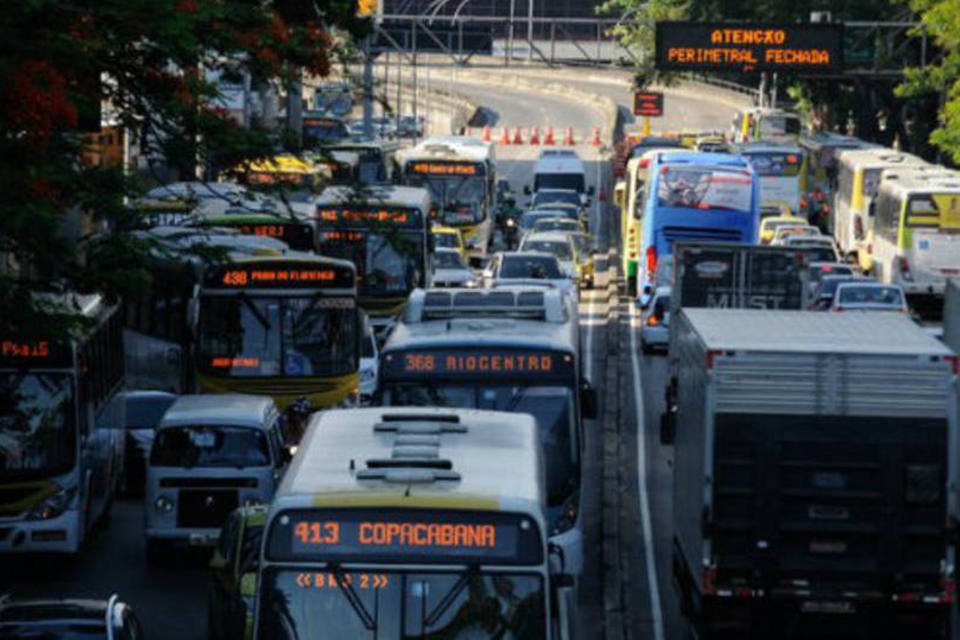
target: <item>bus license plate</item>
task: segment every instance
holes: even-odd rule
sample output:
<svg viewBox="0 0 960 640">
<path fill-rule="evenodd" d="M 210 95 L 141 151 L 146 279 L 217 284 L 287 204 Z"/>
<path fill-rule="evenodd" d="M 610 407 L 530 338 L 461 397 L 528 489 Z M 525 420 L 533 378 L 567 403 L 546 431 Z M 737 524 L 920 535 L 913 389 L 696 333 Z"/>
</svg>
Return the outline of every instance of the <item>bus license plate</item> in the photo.
<svg viewBox="0 0 960 640">
<path fill-rule="evenodd" d="M 812 614 L 852 614 L 856 612 L 856 604 L 848 601 L 807 601 L 802 603 L 800 612 Z"/>
</svg>

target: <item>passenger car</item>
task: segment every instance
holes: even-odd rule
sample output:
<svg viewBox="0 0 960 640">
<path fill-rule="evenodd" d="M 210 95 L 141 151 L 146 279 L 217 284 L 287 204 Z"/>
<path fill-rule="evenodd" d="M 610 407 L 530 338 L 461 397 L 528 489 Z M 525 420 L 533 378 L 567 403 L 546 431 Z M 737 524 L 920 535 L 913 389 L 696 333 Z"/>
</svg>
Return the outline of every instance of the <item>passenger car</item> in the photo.
<svg viewBox="0 0 960 640">
<path fill-rule="evenodd" d="M 209 546 L 214 543 L 228 514 L 240 505 L 264 504 L 270 501 L 290 459 L 290 455 L 281 433 L 280 413 L 270 397 L 234 394 L 201 394 L 182 396 L 168 410 L 157 430 L 148 465 L 145 498 L 145 532 L 148 560 L 156 561 L 169 543 Z"/>
<path fill-rule="evenodd" d="M 531 231 L 534 232 L 556 231 L 569 232 L 581 232 L 581 225 L 575 220 L 564 217 L 556 217 L 554 218 L 542 218 L 536 220 Z"/>
<path fill-rule="evenodd" d="M 440 226 L 432 226 L 431 232 L 435 248 L 440 249 L 440 248 L 455 249 L 459 252 L 466 258 L 466 250 L 461 233 L 458 229 L 452 227 Z"/>
<path fill-rule="evenodd" d="M 433 287 L 474 287 L 479 284 L 475 272 L 466 265 L 462 256 L 456 249 L 436 249 L 433 258 Z"/>
<path fill-rule="evenodd" d="M 248 639 L 252 637 L 257 575 L 260 547 L 268 509 L 266 505 L 240 507 L 230 514 L 223 528 L 209 564 L 211 572 L 208 590 L 208 639 L 213 640 L 231 640 Z"/>
<path fill-rule="evenodd" d="M 671 286 L 661 286 L 656 289 L 652 298 L 641 316 L 642 322 L 640 334 L 641 350 L 646 354 L 652 353 L 656 350 L 667 351 L 669 341 L 670 303 Z"/>
<path fill-rule="evenodd" d="M 576 215 L 564 210 L 556 209 L 534 209 L 526 212 L 520 217 L 519 224 L 519 230 L 521 239 L 532 231 L 537 221 L 544 219 L 560 217 L 565 217 L 573 220 L 577 220 Z"/>
<path fill-rule="evenodd" d="M 819 228 L 815 226 L 804 223 L 802 224 L 780 226 L 776 229 L 770 244 L 777 245 L 783 244 L 786 239 L 792 236 L 822 236 L 821 232 Z"/>
<path fill-rule="evenodd" d="M 799 249 L 808 254 L 808 258 L 811 262 L 815 261 L 822 262 L 826 261 L 831 262 L 840 262 L 840 256 L 833 238 L 829 236 L 789 236 L 781 241 L 778 245 Z"/>
<path fill-rule="evenodd" d="M 804 219 L 796 216 L 779 215 L 766 217 L 761 220 L 760 231 L 760 240 L 762 244 L 768 244 L 773 241 L 776 232 L 779 228 L 797 226 L 806 226 L 808 222 Z"/>
<path fill-rule="evenodd" d="M 156 428 L 159 424 L 165 412 L 177 398 L 176 394 L 163 391 L 145 390 L 132 390 L 124 392 L 125 410 L 125 446 L 123 484 L 123 493 L 127 495 L 142 495 L 144 487 L 147 460 L 149 456 Z"/>
<path fill-rule="evenodd" d="M 573 282 L 561 269 L 559 261 L 555 255 L 542 252 L 502 252 L 494 255 L 483 275 L 485 287 L 518 283 L 527 283 L 533 280 L 546 282 L 565 292 L 574 293 Z"/>
<path fill-rule="evenodd" d="M 820 281 L 812 293 L 808 307 L 809 309 L 822 311 L 831 308 L 834 296 L 840 284 L 846 282 L 877 282 L 872 278 L 854 275 L 831 275 L 821 277 Z"/>
<path fill-rule="evenodd" d="M 0 639 L 72 640 L 142 640 L 145 636 L 141 625 L 131 607 L 113 594 L 107 601 L 86 599 L 15 599 L 0 597 Z"/>
<path fill-rule="evenodd" d="M 898 285 L 887 284 L 875 282 L 863 282 L 849 281 L 839 283 L 830 307 L 830 311 L 891 311 L 907 313 L 906 297 L 902 288 Z"/>
<path fill-rule="evenodd" d="M 839 262 L 812 262 L 807 269 L 808 277 L 808 288 L 810 292 L 814 292 L 823 277 L 834 275 L 844 275 L 851 276 L 855 275 L 851 266 L 847 264 Z"/>
<path fill-rule="evenodd" d="M 561 271 L 574 282 L 574 286 L 579 286 L 580 276 L 579 253 L 575 244 L 570 236 L 562 232 L 550 231 L 552 232 L 532 232 L 524 237 L 519 248 L 521 252 L 528 251 L 551 253 L 556 256 L 560 263 Z"/>
</svg>

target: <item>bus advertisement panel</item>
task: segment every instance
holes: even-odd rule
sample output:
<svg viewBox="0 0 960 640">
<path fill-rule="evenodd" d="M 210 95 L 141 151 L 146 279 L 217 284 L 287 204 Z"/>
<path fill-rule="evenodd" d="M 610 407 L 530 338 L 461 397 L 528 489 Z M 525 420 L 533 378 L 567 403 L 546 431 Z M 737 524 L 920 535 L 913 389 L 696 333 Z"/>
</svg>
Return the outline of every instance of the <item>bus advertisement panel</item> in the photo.
<svg viewBox="0 0 960 640">
<path fill-rule="evenodd" d="M 358 383 L 359 320 L 353 266 L 343 261 L 316 256 L 237 259 L 207 271 L 200 293 L 196 357 L 197 378 L 200 392 L 231 392 L 271 395 L 282 409 L 301 397 L 306 397 L 314 409 L 329 407 L 343 401 L 355 390 Z"/>
<path fill-rule="evenodd" d="M 740 149 L 739 153 L 748 159 L 760 181 L 761 206 L 779 210 L 785 204 L 793 215 L 802 215 L 806 213 L 801 211 L 802 184 L 803 176 L 801 170 L 803 159 L 803 151 L 798 147 L 769 148 L 765 147 L 752 149 L 748 146 Z"/>
</svg>

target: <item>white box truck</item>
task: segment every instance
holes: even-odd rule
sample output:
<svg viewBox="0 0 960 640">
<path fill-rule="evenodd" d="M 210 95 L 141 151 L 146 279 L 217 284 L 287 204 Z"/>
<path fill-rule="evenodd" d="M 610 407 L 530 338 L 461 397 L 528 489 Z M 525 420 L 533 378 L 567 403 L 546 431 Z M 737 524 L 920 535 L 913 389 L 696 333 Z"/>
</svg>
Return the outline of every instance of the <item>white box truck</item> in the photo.
<svg viewBox="0 0 960 640">
<path fill-rule="evenodd" d="M 858 628 L 876 623 L 883 633 L 902 623 L 909 632 L 869 637 L 946 638 L 955 582 L 955 540 L 958 506 L 957 356 L 902 314 L 684 308 L 676 320 L 672 375 L 676 378 L 673 571 L 683 610 L 703 640 L 723 630 L 745 629 L 749 638 L 787 637 L 784 625 L 812 624 L 825 618 L 831 629 L 853 619 Z"/>
</svg>

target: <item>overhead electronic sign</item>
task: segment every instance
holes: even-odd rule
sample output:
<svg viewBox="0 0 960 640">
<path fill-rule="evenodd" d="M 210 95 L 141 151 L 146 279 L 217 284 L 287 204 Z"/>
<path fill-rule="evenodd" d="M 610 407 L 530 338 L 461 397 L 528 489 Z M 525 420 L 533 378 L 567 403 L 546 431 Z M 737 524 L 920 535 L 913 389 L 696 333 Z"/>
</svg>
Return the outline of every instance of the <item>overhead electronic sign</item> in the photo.
<svg viewBox="0 0 960 640">
<path fill-rule="evenodd" d="M 663 21 L 656 24 L 655 68 L 662 71 L 777 71 L 822 74 L 839 70 L 843 64 L 843 24 L 807 24 L 775 25 L 751 23 L 715 23 Z"/>
<path fill-rule="evenodd" d="M 374 510 L 357 509 L 353 510 L 309 510 L 285 514 L 275 519 L 269 542 L 269 555 L 276 559 L 362 559 L 366 561 L 425 562 L 439 562 L 453 558 L 507 564 L 537 562 L 542 558 L 541 542 L 536 524 L 529 518 L 513 514 L 458 511 L 379 509 Z"/>
<path fill-rule="evenodd" d="M 661 92 L 637 91 L 634 94 L 633 115 L 648 117 L 658 117 L 663 115 L 664 109 L 664 94 Z"/>
</svg>

